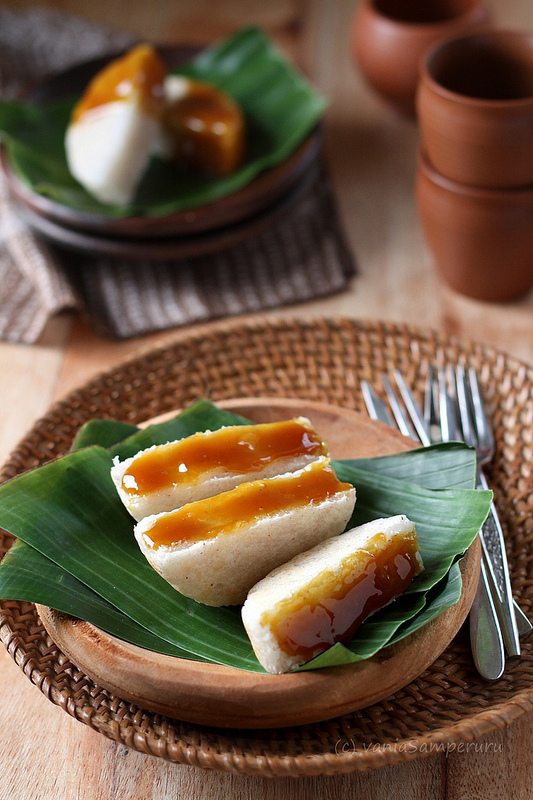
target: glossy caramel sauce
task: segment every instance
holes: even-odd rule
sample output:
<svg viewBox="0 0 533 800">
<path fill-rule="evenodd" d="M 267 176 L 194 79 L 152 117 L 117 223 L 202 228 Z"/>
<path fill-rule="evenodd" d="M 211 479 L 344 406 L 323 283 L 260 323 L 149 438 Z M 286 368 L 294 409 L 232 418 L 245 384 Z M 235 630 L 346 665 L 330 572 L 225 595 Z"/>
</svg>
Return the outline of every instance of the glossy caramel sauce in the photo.
<svg viewBox="0 0 533 800">
<path fill-rule="evenodd" d="M 182 440 L 147 451 L 134 460 L 124 474 L 121 487 L 131 495 L 146 495 L 179 484 L 195 484 L 207 473 L 217 469 L 224 474 L 245 474 L 262 469 L 273 461 L 282 458 L 292 458 L 305 455 L 316 457 L 327 454 L 327 448 L 312 426 L 295 419 L 281 422 L 229 427 L 211 432 L 195 434 Z"/>
<path fill-rule="evenodd" d="M 143 110 L 149 114 L 158 115 L 162 112 L 163 94 L 163 84 L 167 71 L 165 65 L 150 45 L 139 45 L 121 57 L 114 60 L 99 72 L 89 84 L 84 94 L 73 110 L 71 121 L 75 122 L 91 109 L 111 102 L 128 100 L 137 95 Z"/>
<path fill-rule="evenodd" d="M 421 568 L 415 555 L 419 549 L 415 532 L 408 534 L 397 535 L 387 543 L 387 536 L 383 533 L 377 534 L 366 543 L 364 549 L 356 552 L 343 560 L 340 568 L 324 570 L 308 583 L 304 590 L 277 603 L 275 607 L 262 615 L 261 624 L 269 625 L 282 651 L 292 656 L 308 661 L 337 642 L 348 643 L 366 618 L 403 592 Z"/>
<path fill-rule="evenodd" d="M 245 145 L 245 128 L 243 115 L 239 107 L 232 98 L 213 86 L 202 82 L 189 81 L 188 93 L 170 103 L 163 117 L 163 121 L 172 135 L 174 143 L 174 157 L 188 167 L 217 176 L 229 175 L 240 165 L 244 157 Z"/>
<path fill-rule="evenodd" d="M 243 526 L 247 527 L 260 518 L 275 515 L 283 511 L 318 503 L 338 493 L 353 488 L 350 484 L 340 482 L 328 461 L 313 462 L 299 473 L 240 484 L 237 488 L 210 498 L 190 503 L 174 511 L 159 516 L 152 527 L 144 535 L 145 543 L 153 548 L 213 538 L 218 535 L 235 533 Z"/>
</svg>

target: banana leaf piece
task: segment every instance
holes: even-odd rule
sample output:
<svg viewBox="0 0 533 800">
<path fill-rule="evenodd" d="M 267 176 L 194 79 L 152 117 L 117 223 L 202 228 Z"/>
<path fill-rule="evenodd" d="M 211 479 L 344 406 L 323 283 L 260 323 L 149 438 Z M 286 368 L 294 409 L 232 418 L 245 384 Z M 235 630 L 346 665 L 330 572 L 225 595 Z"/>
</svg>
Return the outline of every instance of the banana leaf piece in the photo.
<svg viewBox="0 0 533 800">
<path fill-rule="evenodd" d="M 216 407 L 208 401 L 202 399 L 195 402 L 171 419 L 143 428 L 113 420 L 92 419 L 83 425 L 76 436 L 71 449 L 75 450 L 92 445 L 98 445 L 107 448 L 113 457 L 117 457 L 123 460 L 153 445 L 161 444 L 180 439 L 200 431 L 219 428 L 226 425 L 248 425 L 253 423 L 243 417 Z"/>
<path fill-rule="evenodd" d="M 475 462 L 472 449 L 461 442 L 442 443 L 407 451 L 402 453 L 399 459 L 397 455 L 360 459 L 348 459 L 333 462 L 339 479 L 348 480 L 344 475 L 348 475 L 350 467 L 361 468 L 379 475 L 383 475 L 411 481 L 425 487 L 434 489 L 455 488 L 473 489 L 475 485 Z"/>
<path fill-rule="evenodd" d="M 111 448 L 139 431 L 137 426 L 113 420 L 93 419 L 85 423 L 78 431 L 71 447 L 71 450 L 78 450 L 91 445 L 96 444 L 107 449 Z"/>
<path fill-rule="evenodd" d="M 132 205 L 119 207 L 101 203 L 91 196 L 69 173 L 64 150 L 64 136 L 76 98 L 41 105 L 11 102 L 0 102 L 0 132 L 11 169 L 33 190 L 77 211 L 120 217 L 135 215 L 160 216 L 209 203 L 243 188 L 263 171 L 283 162 L 316 126 L 325 110 L 325 101 L 299 72 L 291 66 L 261 30 L 250 26 L 226 40 L 207 49 L 180 70 L 183 74 L 217 85 L 236 99 L 244 112 L 247 129 L 247 158 L 241 167 L 228 177 L 216 178 L 185 170 L 174 164 L 154 158 L 142 180 Z"/>
<path fill-rule="evenodd" d="M 153 634 L 133 621 L 65 570 L 30 546 L 18 540 L 7 553 L 2 563 L 2 589 L 6 597 L 45 605 L 91 623 L 103 630 L 126 641 L 132 642 L 143 648 L 173 656 L 192 659 L 196 657 Z"/>
</svg>

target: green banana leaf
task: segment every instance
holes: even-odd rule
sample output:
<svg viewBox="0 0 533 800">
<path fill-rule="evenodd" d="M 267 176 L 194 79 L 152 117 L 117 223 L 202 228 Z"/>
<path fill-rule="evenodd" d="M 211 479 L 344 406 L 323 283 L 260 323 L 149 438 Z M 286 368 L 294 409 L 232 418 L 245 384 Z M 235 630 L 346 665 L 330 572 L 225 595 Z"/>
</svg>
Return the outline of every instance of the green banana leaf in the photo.
<svg viewBox="0 0 533 800">
<path fill-rule="evenodd" d="M 396 455 L 362 459 L 353 459 L 337 462 L 336 472 L 343 481 L 349 467 L 362 468 L 378 475 L 389 476 L 411 481 L 425 487 L 437 489 L 448 488 L 459 488 L 472 489 L 475 484 L 475 463 L 472 450 L 462 442 L 449 442 L 444 449 L 441 443 L 405 452 L 400 459 Z M 434 450 L 438 450 L 438 459 L 431 458 Z"/>
<path fill-rule="evenodd" d="M 169 643 L 137 624 L 65 570 L 30 546 L 18 539 L 2 561 L 2 588 L 6 597 L 14 597 L 22 601 L 34 602 L 51 607 L 75 617 L 83 619 L 89 608 L 90 622 L 105 631 L 146 649 L 174 656 L 192 659 L 196 658 L 186 651 Z"/>
<path fill-rule="evenodd" d="M 142 180 L 133 203 L 125 208 L 101 203 L 84 190 L 69 173 L 64 148 L 64 136 L 76 98 L 39 105 L 4 101 L 0 103 L 0 131 L 10 166 L 20 179 L 35 191 L 77 211 L 120 217 L 135 215 L 160 216 L 209 203 L 236 191 L 252 181 L 263 171 L 283 162 L 316 126 L 325 110 L 325 101 L 298 71 L 291 66 L 261 30 L 250 26 L 221 43 L 206 49 L 178 72 L 218 86 L 236 99 L 245 114 L 247 133 L 247 157 L 242 166 L 228 177 L 216 178 L 185 170 L 174 164 L 154 158 Z"/>
<path fill-rule="evenodd" d="M 108 449 L 111 448 L 139 431 L 138 427 L 134 425 L 113 420 L 93 419 L 84 424 L 77 433 L 71 448 L 73 450 L 78 450 L 93 444 L 97 444 Z"/>
<path fill-rule="evenodd" d="M 241 622 L 239 608 L 209 608 L 179 595 L 145 561 L 132 534 L 133 522 L 120 501 L 109 475 L 115 444 L 124 430 L 122 424 L 108 422 L 90 427 L 114 445 L 110 451 L 93 444 L 26 473 L 0 486 L 0 524 L 90 590 L 83 593 L 88 606 L 83 614 L 79 607 L 70 611 L 132 642 L 142 644 L 131 626 L 128 631 L 110 627 L 111 612 L 103 620 L 101 600 L 91 603 L 93 593 L 152 634 L 195 657 L 257 672 L 263 671 L 255 658 Z M 423 457 L 420 449 L 416 455 L 408 454 L 368 460 L 369 470 L 362 469 L 364 463 L 335 462 L 335 468 L 357 479 L 359 515 L 354 515 L 354 525 L 373 516 L 407 512 L 417 526 L 423 558 L 429 569 L 416 579 L 419 585 L 363 624 L 340 663 L 372 655 L 394 638 L 411 632 L 422 618 L 426 624 L 460 596 L 460 581 L 449 572 L 452 562 L 471 544 L 488 511 L 491 493 L 462 489 L 430 490 L 397 477 L 413 476 L 412 465 Z M 33 570 L 34 593 L 32 597 L 29 573 L 19 568 L 23 558 L 6 557 L 0 566 L 0 596 L 52 604 L 45 571 L 37 567 Z M 201 400 L 161 427 L 159 437 L 152 429 L 149 442 L 165 437 L 170 428 L 173 439 L 181 424 L 186 433 L 244 421 Z M 461 486 L 471 481 L 474 454 L 465 447 L 444 445 L 427 449 L 426 476 L 438 473 L 438 461 L 450 465 L 450 446 L 464 462 L 460 476 L 454 468 L 442 473 L 444 486 L 452 473 Z M 127 454 L 145 440 L 146 430 L 129 436 Z M 336 646 L 336 658 L 344 648 Z M 393 474 L 386 474 L 387 461 Z M 404 471 L 397 465 L 404 459 Z"/>
<path fill-rule="evenodd" d="M 177 440 L 201 431 L 214 430 L 224 426 L 245 424 L 249 425 L 250 421 L 239 415 L 218 408 L 206 400 L 198 400 L 178 415 L 167 421 L 141 428 L 116 421 L 95 419 L 90 420 L 81 427 L 75 439 L 71 449 L 75 450 L 91 445 L 97 445 L 108 448 L 112 456 L 123 460 L 134 455 L 139 451 L 155 445 Z"/>
</svg>

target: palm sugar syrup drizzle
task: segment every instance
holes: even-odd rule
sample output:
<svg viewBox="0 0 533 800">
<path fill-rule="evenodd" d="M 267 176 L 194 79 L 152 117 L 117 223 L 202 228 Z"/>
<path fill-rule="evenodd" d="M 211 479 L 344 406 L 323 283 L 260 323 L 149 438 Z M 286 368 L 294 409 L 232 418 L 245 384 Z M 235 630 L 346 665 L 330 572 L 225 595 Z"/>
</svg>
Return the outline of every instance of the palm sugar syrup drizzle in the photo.
<svg viewBox="0 0 533 800">
<path fill-rule="evenodd" d="M 307 662 L 337 642 L 348 643 L 366 618 L 372 613 L 382 608 L 404 591 L 421 568 L 416 556 L 419 549 L 416 533 L 397 535 L 389 542 L 385 533 L 378 533 L 367 542 L 364 549 L 345 558 L 340 569 L 326 569 L 319 573 L 305 588 L 303 592 L 278 602 L 272 610 L 264 612 L 261 619 L 262 625 L 269 625 L 282 651 Z"/>
<path fill-rule="evenodd" d="M 329 463 L 325 460 L 321 462 L 314 462 L 298 473 L 245 483 L 232 490 L 207 499 L 190 503 L 177 510 L 158 516 L 153 525 L 144 535 L 145 543 L 153 548 L 213 538 L 218 535 L 235 533 L 243 526 L 249 526 L 259 519 L 304 506 L 321 502 L 336 494 L 354 488 L 349 484 L 339 481 Z"/>
<path fill-rule="evenodd" d="M 233 99 L 217 88 L 206 83 L 190 80 L 188 86 L 188 91 L 181 97 L 169 103 L 163 118 L 163 122 L 171 133 L 174 141 L 174 157 L 191 168 L 221 176 L 230 175 L 243 160 L 245 147 L 245 128 L 243 114 Z"/>
<path fill-rule="evenodd" d="M 72 112 L 72 122 L 77 121 L 89 111 L 95 108 L 112 102 L 125 101 L 136 95 L 138 96 L 141 106 L 145 112 L 156 116 L 161 113 L 164 93 L 163 86 L 167 70 L 164 64 L 155 51 L 150 45 L 139 45 L 121 57 L 114 60 L 101 70 L 93 79 Z"/>
<path fill-rule="evenodd" d="M 195 484 L 205 475 L 215 470 L 230 474 L 241 475 L 262 469 L 274 460 L 304 456 L 315 458 L 327 454 L 327 447 L 310 425 L 296 419 L 273 423 L 223 428 L 213 432 L 195 434 L 182 440 L 147 451 L 133 461 L 125 473 L 122 482 L 122 488 L 130 495 L 147 495 L 177 484 Z"/>
</svg>

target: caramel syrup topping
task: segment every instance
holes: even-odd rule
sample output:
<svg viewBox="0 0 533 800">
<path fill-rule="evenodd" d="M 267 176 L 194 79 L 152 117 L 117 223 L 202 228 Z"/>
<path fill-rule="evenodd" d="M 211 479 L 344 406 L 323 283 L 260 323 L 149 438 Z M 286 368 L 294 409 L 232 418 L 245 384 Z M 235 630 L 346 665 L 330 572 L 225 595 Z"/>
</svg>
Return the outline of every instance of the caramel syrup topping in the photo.
<svg viewBox="0 0 533 800">
<path fill-rule="evenodd" d="M 202 82 L 190 81 L 188 93 L 182 97 L 171 102 L 163 117 L 164 123 L 172 133 L 175 141 L 175 158 L 183 162 L 190 167 L 220 176 L 231 174 L 243 161 L 245 145 L 245 129 L 243 113 L 233 99 L 217 88 Z"/>
<path fill-rule="evenodd" d="M 154 548 L 213 538 L 218 535 L 238 532 L 240 527 L 252 524 L 258 519 L 310 504 L 316 504 L 338 493 L 353 488 L 350 484 L 340 482 L 328 461 L 313 462 L 299 473 L 240 484 L 237 488 L 204 500 L 194 502 L 158 517 L 151 529 L 144 534 L 147 545 Z"/>
<path fill-rule="evenodd" d="M 162 61 L 150 45 L 139 45 L 121 57 L 114 60 L 100 71 L 89 84 L 84 94 L 72 112 L 72 122 L 79 120 L 86 112 L 94 108 L 111 102 L 128 100 L 137 93 L 141 106 L 146 113 L 156 115 L 160 113 L 163 100 L 163 84 L 167 70 Z"/>
<path fill-rule="evenodd" d="M 179 119 L 179 123 L 185 127 L 196 132 L 199 128 L 209 130 L 215 135 L 223 135 L 223 125 L 232 126 L 242 121 L 242 115 L 236 103 L 227 95 L 213 86 L 206 83 L 190 80 L 188 93 L 173 102 L 169 112 L 169 119 L 174 113 Z"/>
<path fill-rule="evenodd" d="M 174 443 L 160 446 L 141 455 L 134 460 L 123 476 L 122 488 L 131 495 L 146 495 L 180 483 L 195 484 L 209 471 L 220 470 L 227 474 L 245 474 L 260 470 L 275 460 L 307 455 L 317 457 L 327 454 L 327 448 L 311 425 L 296 419 L 279 422 L 245 426 L 234 426 L 207 433 L 198 433 Z"/>
<path fill-rule="evenodd" d="M 397 535 L 388 542 L 385 533 L 377 534 L 368 541 L 363 549 L 345 558 L 339 569 L 325 569 L 307 584 L 304 591 L 280 601 L 270 610 L 263 613 L 261 620 L 262 625 L 269 625 L 280 647 L 285 653 L 308 661 L 337 642 L 348 643 L 364 620 L 403 592 L 421 568 L 415 556 L 419 549 L 416 533 Z"/>
</svg>

